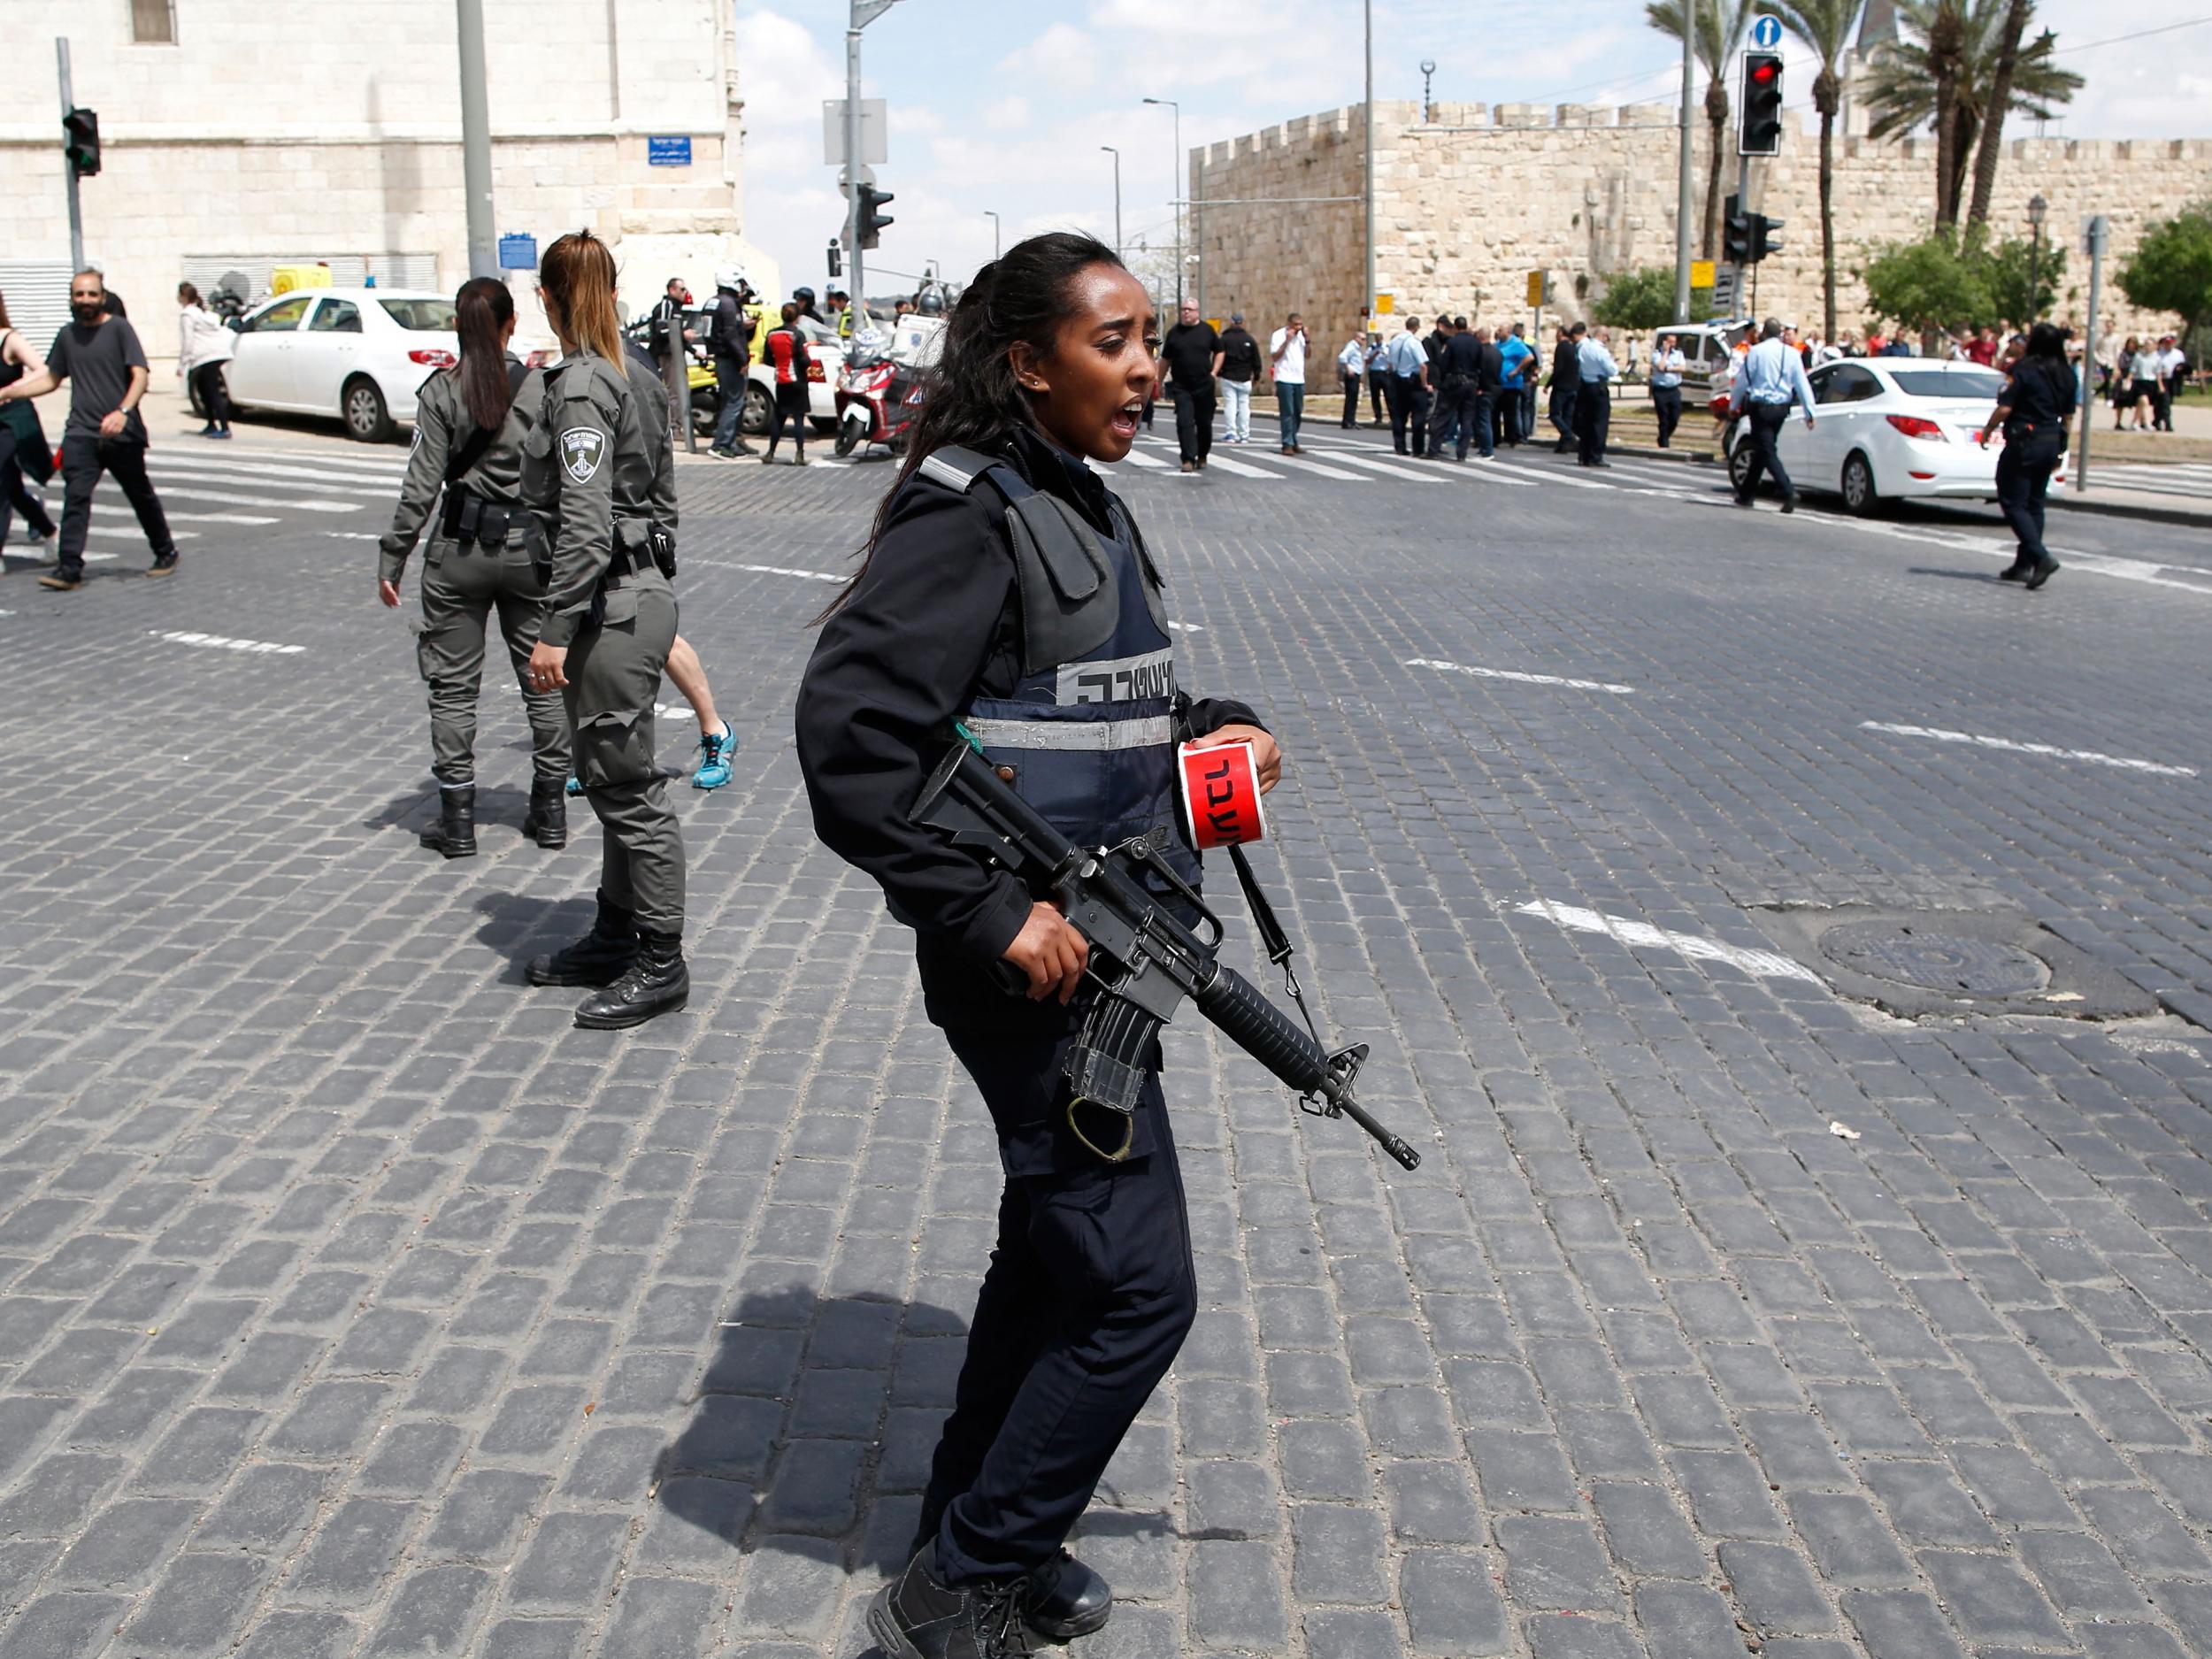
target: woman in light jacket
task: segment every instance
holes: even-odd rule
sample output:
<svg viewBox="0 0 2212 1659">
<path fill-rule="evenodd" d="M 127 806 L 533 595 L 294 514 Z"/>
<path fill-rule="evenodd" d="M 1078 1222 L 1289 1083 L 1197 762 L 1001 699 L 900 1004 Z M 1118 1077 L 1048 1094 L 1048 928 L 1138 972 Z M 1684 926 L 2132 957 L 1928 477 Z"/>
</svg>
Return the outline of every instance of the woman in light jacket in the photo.
<svg viewBox="0 0 2212 1659">
<path fill-rule="evenodd" d="M 179 285 L 180 326 L 179 373 L 196 393 L 206 420 L 199 436 L 228 440 L 230 407 L 222 365 L 234 355 L 234 335 L 227 324 L 206 309 L 195 285 L 184 281 Z"/>
</svg>

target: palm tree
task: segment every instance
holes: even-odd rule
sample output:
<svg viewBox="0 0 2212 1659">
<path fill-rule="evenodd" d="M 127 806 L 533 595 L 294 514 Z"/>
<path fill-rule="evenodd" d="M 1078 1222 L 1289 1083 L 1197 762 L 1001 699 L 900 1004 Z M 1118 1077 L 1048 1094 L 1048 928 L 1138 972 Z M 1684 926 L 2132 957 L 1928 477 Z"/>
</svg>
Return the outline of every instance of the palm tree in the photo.
<svg viewBox="0 0 2212 1659">
<path fill-rule="evenodd" d="M 2001 32 L 1998 57 L 1993 73 L 1989 111 L 1981 134 L 1974 168 L 1973 193 L 1967 219 L 1969 232 L 1986 224 L 2001 151 L 2006 112 L 2017 68 L 2019 50 L 2033 0 L 2009 0 Z"/>
<path fill-rule="evenodd" d="M 1955 225 L 1975 141 L 1992 114 L 2005 22 L 2012 0 L 1901 0 L 1901 38 L 1875 58 L 1869 79 L 1870 135 L 1884 139 L 1934 125 L 1939 141 L 1938 224 Z M 2050 119 L 2085 82 L 2080 75 L 2058 66 L 2054 58 L 2055 38 L 2047 29 L 2019 50 L 2003 113 L 2017 112 L 2034 119 Z M 1955 53 L 1947 44 L 1951 24 L 1947 12 L 1960 22 Z"/>
<path fill-rule="evenodd" d="M 1741 44 L 1753 14 L 1747 0 L 1694 0 L 1695 36 L 1692 50 L 1708 75 L 1705 108 L 1710 133 L 1710 159 L 1703 217 L 1701 248 L 1705 257 L 1715 257 L 1719 232 L 1720 185 L 1731 105 L 1725 82 L 1729 61 Z M 1647 0 L 1647 17 L 1650 26 L 1679 43 L 1685 34 L 1685 0 Z"/>
<path fill-rule="evenodd" d="M 1824 310 L 1824 340 L 1837 339 L 1836 273 L 1832 204 L 1834 127 L 1841 99 L 1842 81 L 1839 65 L 1850 48 L 1853 27 L 1861 0 L 1772 0 L 1785 25 L 1816 55 L 1822 64 L 1813 87 L 1814 104 L 1819 117 L 1819 194 Z"/>
</svg>

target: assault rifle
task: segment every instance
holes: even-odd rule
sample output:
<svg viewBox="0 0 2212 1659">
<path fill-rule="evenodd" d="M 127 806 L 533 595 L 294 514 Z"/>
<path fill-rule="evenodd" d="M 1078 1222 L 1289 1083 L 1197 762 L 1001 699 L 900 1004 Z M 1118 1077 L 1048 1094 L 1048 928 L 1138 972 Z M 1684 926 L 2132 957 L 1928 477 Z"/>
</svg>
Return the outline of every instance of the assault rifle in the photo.
<svg viewBox="0 0 2212 1659">
<path fill-rule="evenodd" d="M 1354 1081 L 1370 1050 L 1364 1043 L 1328 1054 L 1310 1025 L 1302 1031 L 1246 978 L 1217 959 L 1223 925 L 1145 836 L 1108 849 L 1076 847 L 998 776 L 964 730 L 923 788 L 913 814 L 916 821 L 945 831 L 958 844 L 1010 871 L 1038 899 L 1054 899 L 1090 948 L 1087 975 L 1099 984 L 1068 1065 L 1071 1125 L 1090 1148 L 1112 1161 L 1126 1155 L 1148 1058 L 1160 1028 L 1187 997 L 1230 1039 L 1299 1094 L 1302 1108 L 1319 1117 L 1348 1117 L 1409 1171 L 1417 1167 L 1420 1155 L 1363 1110 L 1354 1099 Z M 1162 877 L 1200 917 L 1203 936 L 1181 922 L 1141 878 L 1147 872 Z M 1281 939 L 1276 961 L 1287 963 L 1290 947 Z M 1270 914 L 1263 930 L 1280 938 Z"/>
</svg>

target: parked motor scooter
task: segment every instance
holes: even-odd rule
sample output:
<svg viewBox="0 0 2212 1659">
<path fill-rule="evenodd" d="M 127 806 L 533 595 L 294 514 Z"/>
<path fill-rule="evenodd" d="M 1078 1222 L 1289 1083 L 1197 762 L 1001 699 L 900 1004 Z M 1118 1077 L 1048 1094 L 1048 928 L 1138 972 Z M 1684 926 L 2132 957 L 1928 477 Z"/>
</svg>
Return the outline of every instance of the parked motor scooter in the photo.
<svg viewBox="0 0 2212 1659">
<path fill-rule="evenodd" d="M 895 454 L 902 453 L 921 401 L 919 377 L 909 366 L 892 361 L 887 339 L 877 329 L 867 326 L 853 336 L 836 389 L 837 419 L 836 455 L 845 457 L 868 443 L 882 443 Z"/>
</svg>

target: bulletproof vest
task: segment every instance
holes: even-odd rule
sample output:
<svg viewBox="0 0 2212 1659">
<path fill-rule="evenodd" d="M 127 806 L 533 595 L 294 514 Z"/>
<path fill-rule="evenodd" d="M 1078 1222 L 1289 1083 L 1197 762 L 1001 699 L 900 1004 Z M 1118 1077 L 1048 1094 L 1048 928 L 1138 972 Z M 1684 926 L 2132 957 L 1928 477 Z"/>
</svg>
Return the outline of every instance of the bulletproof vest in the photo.
<svg viewBox="0 0 2212 1659">
<path fill-rule="evenodd" d="M 1005 503 L 1004 527 L 1014 557 L 1021 620 L 1021 678 L 1006 696 L 972 698 L 962 718 L 994 766 L 1060 831 L 1079 845 L 1110 845 L 1148 835 L 1179 874 L 1195 884 L 1200 861 L 1181 831 L 1176 794 L 1175 664 L 1161 580 L 1118 503 L 1113 504 L 1113 534 L 1102 535 L 1071 503 L 1033 488 L 1011 465 L 955 446 L 933 452 L 918 467 L 932 480 L 967 494 L 981 483 Z"/>
</svg>

